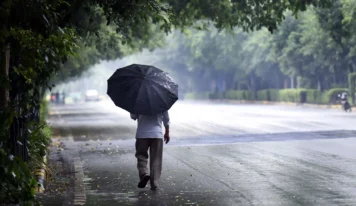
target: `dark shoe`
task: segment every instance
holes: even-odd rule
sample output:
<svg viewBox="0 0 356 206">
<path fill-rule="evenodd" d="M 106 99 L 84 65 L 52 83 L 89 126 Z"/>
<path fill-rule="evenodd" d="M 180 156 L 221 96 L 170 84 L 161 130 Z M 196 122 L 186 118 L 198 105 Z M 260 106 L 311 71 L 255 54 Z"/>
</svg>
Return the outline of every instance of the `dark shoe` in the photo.
<svg viewBox="0 0 356 206">
<path fill-rule="evenodd" d="M 150 179 L 150 176 L 148 175 L 144 175 L 141 179 L 139 183 L 138 182 L 138 187 L 141 188 L 145 188 L 147 184 Z"/>
<path fill-rule="evenodd" d="M 160 189 L 155 185 L 153 186 L 151 186 L 151 190 L 154 191 L 156 191 Z"/>
<path fill-rule="evenodd" d="M 158 190 L 158 186 L 157 185 L 153 180 L 152 178 L 150 182 L 151 184 L 151 190 L 154 191 Z"/>
</svg>

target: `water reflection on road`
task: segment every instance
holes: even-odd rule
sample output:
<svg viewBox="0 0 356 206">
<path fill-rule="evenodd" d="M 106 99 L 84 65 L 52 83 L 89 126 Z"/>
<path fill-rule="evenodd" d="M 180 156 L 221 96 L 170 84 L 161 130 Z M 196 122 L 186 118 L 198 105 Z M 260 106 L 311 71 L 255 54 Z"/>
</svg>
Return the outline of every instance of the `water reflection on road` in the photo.
<svg viewBox="0 0 356 206">
<path fill-rule="evenodd" d="M 141 190 L 136 188 L 137 180 L 136 161 L 134 155 L 134 135 L 137 123 L 131 120 L 127 112 L 116 107 L 110 102 L 96 102 L 77 105 L 52 106 L 50 121 L 56 136 L 60 136 L 67 146 L 66 151 L 78 150 L 83 166 L 85 178 L 86 205 L 292 205 L 356 205 L 356 131 L 356 115 L 334 110 L 273 106 L 187 103 L 181 102 L 173 106 L 170 112 L 172 124 L 171 128 L 172 142 L 166 146 L 164 154 L 164 166 L 160 192 L 154 193 L 147 189 Z M 66 141 L 73 138 L 74 142 Z"/>
</svg>

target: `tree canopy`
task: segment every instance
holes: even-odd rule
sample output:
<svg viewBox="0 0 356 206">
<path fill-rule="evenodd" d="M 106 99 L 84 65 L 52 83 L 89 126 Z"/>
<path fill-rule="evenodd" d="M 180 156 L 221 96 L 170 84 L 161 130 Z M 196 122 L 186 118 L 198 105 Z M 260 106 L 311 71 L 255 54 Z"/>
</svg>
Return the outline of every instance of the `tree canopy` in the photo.
<svg viewBox="0 0 356 206">
<path fill-rule="evenodd" d="M 284 13 L 285 18 L 273 33 L 264 28 L 257 31 L 247 33 L 241 27 L 230 30 L 221 31 L 212 24 L 206 25 L 210 30 L 187 29 L 182 32 L 176 31 L 166 42 L 170 42 L 165 54 L 161 59 L 161 66 L 169 67 L 172 72 L 182 74 L 189 83 L 183 85 L 185 90 L 208 91 L 212 88 L 241 89 L 257 90 L 271 88 L 308 88 L 324 90 L 336 87 L 347 88 L 347 75 L 356 70 L 355 57 L 355 23 L 351 20 L 355 13 L 356 9 L 351 1 L 334 1 L 332 8 L 318 8 L 310 5 L 306 11 L 299 14 L 297 19 L 291 10 Z"/>
<path fill-rule="evenodd" d="M 303 11 L 310 5 L 317 7 L 324 7 L 330 5 L 331 0 L 308 0 L 304 1 L 286 0 L 269 1 L 257 0 L 141 0 L 121 0 L 113 1 L 91 0 L 3 0 L 0 4 L 0 120 L 0 154 L 2 173 L 1 177 L 0 201 L 17 202 L 33 200 L 33 184 L 28 167 L 19 157 L 20 153 L 13 148 L 23 148 L 23 154 L 28 151 L 26 144 L 39 147 L 46 143 L 40 138 L 36 140 L 23 138 L 20 147 L 12 131 L 18 132 L 17 122 L 21 120 L 25 126 L 21 134 L 25 137 L 32 137 L 42 129 L 39 123 L 35 121 L 40 101 L 45 89 L 53 87 L 49 83 L 56 73 L 56 80 L 64 80 L 69 77 L 78 75 L 90 66 L 102 59 L 115 59 L 134 52 L 139 51 L 143 48 L 154 48 L 164 45 L 162 35 L 176 29 L 192 28 L 201 29 L 213 26 L 218 30 L 228 30 L 233 31 L 235 26 L 247 31 L 257 30 L 266 27 L 270 32 L 274 31 L 284 18 L 286 10 L 290 10 L 292 15 L 297 16 L 299 11 Z M 230 62 L 229 70 L 219 65 L 225 61 L 233 61 L 234 57 L 221 55 L 218 62 L 207 58 L 215 55 L 212 49 L 220 44 L 228 44 L 217 32 L 213 34 L 207 33 L 192 34 L 192 43 L 199 41 L 210 42 L 204 46 L 200 44 L 179 46 L 194 55 L 194 59 L 181 56 L 187 59 L 192 66 L 186 66 L 187 72 L 196 71 L 199 76 L 202 72 L 205 78 L 211 78 L 211 71 L 220 70 L 226 75 L 231 74 L 231 69 L 236 62 Z M 343 12 L 349 17 L 343 23 L 353 28 L 350 19 L 353 13 L 343 8 Z M 227 54 L 235 47 L 220 48 L 218 53 Z M 251 75 L 251 81 L 257 75 L 257 66 L 249 69 L 256 74 Z M 252 42 L 247 47 L 251 49 L 251 55 L 255 47 Z M 211 64 L 212 70 L 203 70 Z M 30 154 L 39 150 L 31 148 Z M 240 38 L 247 38 L 242 33 Z M 13 155 L 17 156 L 14 161 Z"/>
<path fill-rule="evenodd" d="M 143 48 L 154 48 L 163 46 L 163 34 L 176 29 L 181 29 L 193 27 L 197 29 L 206 29 L 212 25 L 219 30 L 227 29 L 231 30 L 235 27 L 239 27 L 246 31 L 251 31 L 260 29 L 266 27 L 271 32 L 275 31 L 278 24 L 282 22 L 285 17 L 285 11 L 290 10 L 294 16 L 297 16 L 299 11 L 305 11 L 308 5 L 313 5 L 319 7 L 325 7 L 330 6 L 330 1 L 287 1 L 269 2 L 257 0 L 251 1 L 239 1 L 221 0 L 217 1 L 187 0 L 183 1 L 177 0 L 170 0 L 160 1 L 156 0 L 122 1 L 117 1 L 105 2 L 96 0 L 84 1 L 73 0 L 68 2 L 70 8 L 65 14 L 62 21 L 75 28 L 81 37 L 80 42 L 80 48 L 85 51 L 80 51 L 80 57 L 70 61 L 64 66 L 60 80 L 78 74 L 100 60 L 106 60 L 118 58 L 139 51 Z M 61 23 L 62 26 L 67 24 Z"/>
</svg>

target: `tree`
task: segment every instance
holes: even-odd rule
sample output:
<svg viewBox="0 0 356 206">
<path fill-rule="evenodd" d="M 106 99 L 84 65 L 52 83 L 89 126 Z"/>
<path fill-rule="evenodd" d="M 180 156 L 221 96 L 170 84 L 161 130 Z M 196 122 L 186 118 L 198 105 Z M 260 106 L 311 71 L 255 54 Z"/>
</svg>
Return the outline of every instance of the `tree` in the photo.
<svg viewBox="0 0 356 206">
<path fill-rule="evenodd" d="M 27 160 L 26 156 L 20 157 L 23 152 L 16 151 L 19 147 L 27 152 L 26 144 L 35 145 L 30 141 L 21 137 L 23 145 L 18 145 L 17 134 L 33 135 L 33 131 L 40 131 L 41 127 L 37 120 L 39 105 L 44 87 L 52 88 L 49 82 L 53 75 L 63 71 L 59 78 L 62 79 L 79 74 L 89 66 L 101 59 L 112 59 L 148 47 L 153 48 L 161 45 L 159 38 L 158 31 L 168 32 L 173 28 L 183 28 L 193 26 L 197 28 L 208 27 L 213 23 L 218 30 L 228 29 L 232 30 L 236 26 L 240 27 L 247 31 L 267 27 L 270 32 L 274 31 L 284 18 L 284 11 L 291 10 L 293 15 L 297 15 L 300 10 L 305 10 L 307 5 L 322 6 L 328 6 L 330 1 L 314 0 L 300 1 L 284 0 L 274 1 L 246 0 L 240 1 L 220 0 L 216 1 L 196 0 L 127 0 L 113 1 L 91 0 L 3 0 L 0 6 L 0 68 L 2 76 L 0 81 L 1 115 L 0 152 L 2 163 L 0 168 L 5 168 L 5 174 L 1 175 L 2 185 L 0 192 L 1 202 L 5 197 L 14 202 L 31 200 L 35 197 L 31 191 L 33 184 L 28 167 L 22 161 Z M 190 46 L 190 52 L 196 57 L 190 63 L 194 68 L 194 73 L 198 75 L 205 74 L 206 79 L 228 68 L 227 74 L 232 72 L 235 64 L 232 57 L 220 56 L 214 52 L 214 46 L 218 46 L 219 42 L 226 41 L 217 36 L 206 33 L 201 36 L 210 43 L 203 46 Z M 236 50 L 232 47 L 225 48 L 219 47 L 218 53 L 228 53 Z M 25 126 L 18 132 L 17 121 L 22 122 Z M 212 61 L 212 57 L 219 56 L 220 62 Z M 221 64 L 227 60 L 230 65 L 226 68 Z M 192 43 L 202 41 L 199 36 Z M 210 70 L 206 70 L 211 64 L 215 66 Z M 188 49 L 189 45 L 185 45 L 182 49 Z M 18 156 L 14 162 L 12 155 Z M 199 51 L 205 55 L 199 56 Z M 199 64 L 206 64 L 202 68 Z M 186 66 L 188 71 L 192 67 Z M 15 135 L 9 131 L 16 131 Z M 17 173 L 12 173 L 15 168 Z M 22 165 L 19 169 L 16 165 Z"/>
</svg>

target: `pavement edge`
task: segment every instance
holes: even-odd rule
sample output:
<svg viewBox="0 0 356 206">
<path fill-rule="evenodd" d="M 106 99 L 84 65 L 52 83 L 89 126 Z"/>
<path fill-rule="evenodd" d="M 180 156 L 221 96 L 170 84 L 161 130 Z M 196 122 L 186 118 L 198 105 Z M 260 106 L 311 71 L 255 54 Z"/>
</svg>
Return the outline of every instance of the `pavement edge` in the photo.
<svg viewBox="0 0 356 206">
<path fill-rule="evenodd" d="M 36 192 L 39 193 L 43 193 L 45 189 L 45 183 L 47 179 L 48 172 L 47 171 L 47 156 L 46 154 L 43 158 L 43 162 L 41 163 L 40 167 L 37 168 L 34 172 L 35 178 L 36 176 L 37 183 L 37 187 L 35 189 Z"/>
<path fill-rule="evenodd" d="M 75 148 L 74 150 L 73 159 L 73 164 L 75 176 L 74 189 L 74 196 L 73 205 L 84 205 L 86 202 L 86 198 L 84 180 L 84 176 L 83 165 L 78 152 Z M 73 143 L 74 141 L 72 136 L 71 135 L 68 137 L 68 141 Z"/>
</svg>

